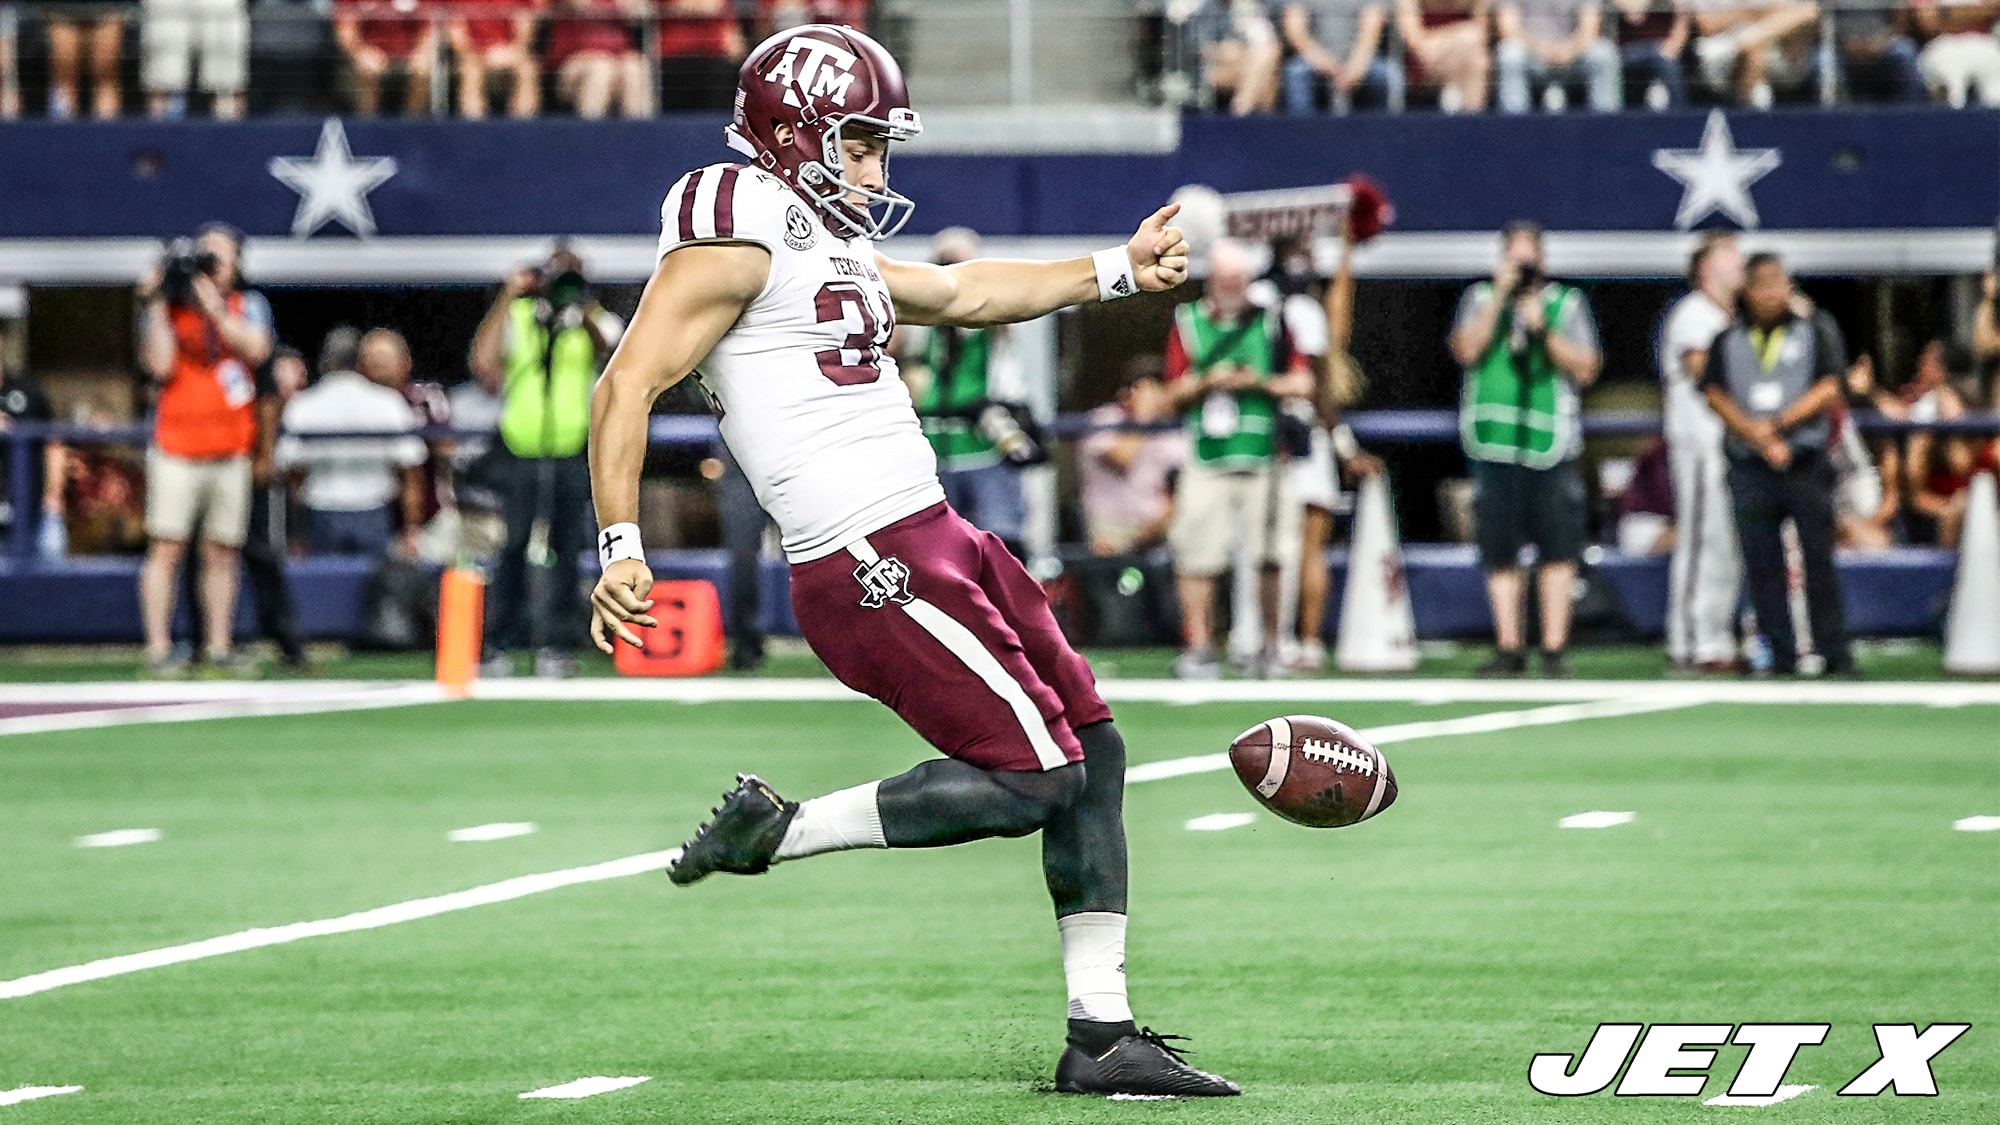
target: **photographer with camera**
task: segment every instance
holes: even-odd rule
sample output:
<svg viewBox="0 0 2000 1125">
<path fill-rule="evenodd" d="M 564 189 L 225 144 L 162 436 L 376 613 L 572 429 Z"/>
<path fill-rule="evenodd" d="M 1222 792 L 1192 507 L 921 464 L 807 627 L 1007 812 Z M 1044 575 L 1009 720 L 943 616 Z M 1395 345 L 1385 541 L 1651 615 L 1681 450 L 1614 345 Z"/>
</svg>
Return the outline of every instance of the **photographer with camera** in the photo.
<svg viewBox="0 0 2000 1125">
<path fill-rule="evenodd" d="M 267 301 L 244 285 L 239 268 L 243 235 L 220 223 L 205 226 L 193 240 L 175 240 L 160 267 L 141 285 L 141 364 L 156 388 L 153 442 L 147 453 L 147 529 L 150 541 L 139 579 L 148 673 L 169 676 L 185 673 L 188 656 L 174 652 L 169 632 L 179 574 L 195 527 L 202 529 L 201 578 L 207 660 L 216 669 L 244 673 L 251 666 L 232 650 L 231 628 L 235 607 L 239 553 L 246 536 L 252 489 L 253 457 L 268 458 L 269 442 L 259 444 L 258 400 L 266 391 L 255 376 L 273 350 L 273 320 Z M 268 476 L 267 464 L 254 467 Z"/>
<path fill-rule="evenodd" d="M 1023 560 L 1027 506 L 1020 469 L 1047 459 L 1035 432 L 1035 423 L 1025 404 L 1020 369 L 1006 328 L 910 327 L 899 330 L 898 349 L 906 355 L 902 368 L 919 420 L 938 460 L 939 478 L 950 505 L 974 526 L 998 536 L 1012 553 Z M 947 267 L 980 255 L 979 235 L 964 226 L 940 231 L 933 239 L 934 261 Z"/>
<path fill-rule="evenodd" d="M 1492 278 L 1469 287 L 1461 300 L 1449 342 L 1453 355 L 1466 370 L 1461 410 L 1461 436 L 1474 483 L 1474 517 L 1496 633 L 1497 652 L 1478 672 L 1486 676 L 1519 676 L 1526 672 L 1523 625 L 1524 583 L 1518 555 L 1525 544 L 1536 546 L 1543 676 L 1560 679 L 1570 674 L 1565 656 L 1576 567 L 1586 535 L 1586 497 L 1577 461 L 1582 447 L 1578 391 L 1596 379 L 1601 361 L 1595 324 L 1583 293 L 1546 277 L 1541 226 L 1531 222 L 1514 221 L 1503 230 L 1501 259 Z"/>
<path fill-rule="evenodd" d="M 590 399 L 597 377 L 622 334 L 623 322 L 599 303 L 585 277 L 583 261 L 569 249 L 559 247 L 544 265 L 515 271 L 476 330 L 469 362 L 477 378 L 501 388 L 500 462 L 495 475 L 501 486 L 506 535 L 489 604 L 486 650 L 480 674 L 497 677 L 513 673 L 510 649 L 539 642 L 535 666 L 537 676 L 564 678 L 575 674 L 574 642 L 582 638 L 562 623 L 580 621 L 578 556 L 589 544 L 590 484 L 586 460 Z M 529 546 L 536 520 L 546 520 L 546 545 L 553 556 L 544 624 L 537 630 L 527 570 Z"/>
</svg>

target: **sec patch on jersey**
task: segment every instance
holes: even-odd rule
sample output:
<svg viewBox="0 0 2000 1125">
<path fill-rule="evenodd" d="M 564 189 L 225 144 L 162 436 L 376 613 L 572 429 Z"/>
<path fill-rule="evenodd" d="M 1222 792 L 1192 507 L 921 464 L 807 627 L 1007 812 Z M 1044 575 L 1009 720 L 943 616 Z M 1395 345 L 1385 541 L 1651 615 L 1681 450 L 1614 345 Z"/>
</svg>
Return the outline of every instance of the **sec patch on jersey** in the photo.
<svg viewBox="0 0 2000 1125">
<path fill-rule="evenodd" d="M 1244 732 L 1231 743 L 1228 753 L 1239 780 L 1264 807 L 1287 820 L 1310 827 L 1340 827 L 1366 820 L 1393 805 L 1398 791 L 1393 771 L 1378 749 L 1352 728 L 1327 717 L 1297 715 L 1270 719 Z"/>
</svg>

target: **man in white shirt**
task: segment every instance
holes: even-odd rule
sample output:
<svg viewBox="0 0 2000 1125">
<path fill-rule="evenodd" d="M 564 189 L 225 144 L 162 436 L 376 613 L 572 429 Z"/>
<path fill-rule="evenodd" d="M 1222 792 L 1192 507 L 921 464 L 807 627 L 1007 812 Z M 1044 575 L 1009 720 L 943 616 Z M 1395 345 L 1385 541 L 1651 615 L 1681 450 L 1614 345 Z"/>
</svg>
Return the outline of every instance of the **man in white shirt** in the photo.
<svg viewBox="0 0 2000 1125">
<path fill-rule="evenodd" d="M 1737 653 L 1734 619 L 1742 577 L 1742 563 L 1734 524 L 1723 447 L 1723 426 L 1698 389 L 1711 344 L 1733 320 L 1743 281 L 1743 257 L 1733 234 L 1713 231 L 1703 236 L 1690 258 L 1689 279 L 1694 288 L 1670 309 L 1661 332 L 1658 361 L 1663 385 L 1665 428 L 1675 496 L 1676 533 L 1671 565 L 1667 623 L 1668 655 L 1674 666 L 1688 670 L 1733 671 Z"/>
<path fill-rule="evenodd" d="M 319 380 L 286 405 L 277 457 L 282 465 L 303 476 L 302 494 L 307 516 L 309 546 L 314 552 L 373 555 L 385 552 L 391 540 L 391 502 L 400 499 L 404 511 L 403 549 L 409 555 L 421 517 L 421 468 L 427 456 L 416 415 L 399 392 L 373 382 L 356 371 L 361 335 L 345 325 L 330 332 L 321 348 Z M 383 433 L 384 438 L 335 438 L 308 440 L 311 434 Z"/>
</svg>

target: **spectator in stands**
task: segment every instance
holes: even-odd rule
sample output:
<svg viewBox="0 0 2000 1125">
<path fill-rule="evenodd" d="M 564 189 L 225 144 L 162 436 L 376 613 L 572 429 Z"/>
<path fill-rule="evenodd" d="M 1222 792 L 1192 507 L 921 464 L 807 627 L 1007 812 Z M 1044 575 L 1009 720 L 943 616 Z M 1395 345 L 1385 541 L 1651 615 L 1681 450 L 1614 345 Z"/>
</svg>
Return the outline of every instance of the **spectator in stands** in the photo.
<svg viewBox="0 0 2000 1125">
<path fill-rule="evenodd" d="M 595 119 L 607 116 L 613 109 L 626 118 L 649 117 L 654 114 L 654 94 L 644 55 L 635 47 L 628 21 L 644 16 L 646 0 L 553 0 L 550 27 L 544 55 L 544 68 L 556 76 L 558 96 L 581 118 Z"/>
<path fill-rule="evenodd" d="M 540 107 L 540 71 L 533 53 L 537 0 L 460 0 L 448 22 L 447 37 L 453 53 L 459 84 L 458 102 L 460 115 L 475 120 L 488 115 L 488 95 L 496 88 L 505 90 L 508 116 L 519 118 L 535 117 Z"/>
<path fill-rule="evenodd" d="M 255 667 L 233 651 L 231 632 L 236 597 L 239 554 L 246 534 L 251 496 L 251 458 L 257 434 L 255 375 L 273 349 L 273 325 L 268 301 L 244 285 L 240 270 L 241 233 L 220 224 L 203 229 L 196 243 L 201 257 L 175 255 L 192 273 L 176 268 L 155 270 L 141 286 L 141 366 L 157 387 L 153 444 L 147 459 L 147 529 L 150 541 L 139 585 L 149 675 L 184 675 L 192 653 L 175 652 L 169 635 L 176 590 L 189 539 L 199 523 L 203 539 L 201 563 L 207 661 L 223 671 L 251 672 Z"/>
<path fill-rule="evenodd" d="M 1253 0 L 1207 0 L 1189 18 L 1190 32 L 1200 46 L 1204 87 L 1210 108 L 1224 109 L 1236 116 L 1269 111 L 1277 105 L 1283 44 L 1263 5 Z"/>
<path fill-rule="evenodd" d="M 381 111 L 383 81 L 401 76 L 406 115 L 424 115 L 430 113 L 432 76 L 438 61 L 437 38 L 433 22 L 417 9 L 416 0 L 335 0 L 334 30 L 336 42 L 345 60 L 356 113 L 371 117 Z"/>
<path fill-rule="evenodd" d="M 276 448 L 285 404 L 305 387 L 309 378 L 306 362 L 299 350 L 279 344 L 258 374 L 258 439 L 252 462 L 252 499 L 243 553 L 244 574 L 252 588 L 260 631 L 278 647 L 283 667 L 298 672 L 307 668 L 307 657 L 297 625 L 293 599 L 286 579 L 285 565 L 289 552 L 287 510 L 288 490 L 276 462 Z"/>
<path fill-rule="evenodd" d="M 1526 671 L 1521 550 L 1529 545 L 1536 547 L 1542 674 L 1556 679 L 1569 675 L 1566 652 L 1577 560 L 1584 546 L 1586 515 L 1584 486 L 1577 462 L 1582 446 L 1577 392 L 1595 380 L 1602 363 L 1595 324 L 1583 293 L 1546 277 L 1541 227 L 1517 220 L 1503 231 L 1501 259 L 1491 279 L 1469 287 L 1461 301 L 1449 341 L 1453 355 L 1465 369 L 1461 429 L 1474 483 L 1475 523 L 1496 632 L 1497 652 L 1478 672 L 1487 676 L 1520 676 Z"/>
<path fill-rule="evenodd" d="M 1632 477 L 1617 498 L 1616 542 L 1621 553 L 1635 556 L 1663 554 L 1673 551 L 1678 543 L 1676 492 L 1670 462 L 1668 442 L 1662 436 L 1654 436 L 1634 461 Z"/>
<path fill-rule="evenodd" d="M 1042 454 L 1021 423 L 1028 419 L 1022 375 L 1007 326 L 973 329 L 943 326 L 906 328 L 896 343 L 909 358 L 901 370 L 910 388 L 915 409 L 938 460 L 938 476 L 952 507 L 970 523 L 999 537 L 1017 557 L 1025 558 L 1026 501 L 1020 467 Z M 940 231 L 933 240 L 933 260 L 947 267 L 979 256 L 978 234 L 961 226 Z"/>
<path fill-rule="evenodd" d="M 1917 30 L 1928 39 L 1918 59 L 1923 80 L 1948 106 L 1963 108 L 1974 93 L 1982 106 L 2000 106 L 2000 38 L 1994 30 L 2000 23 L 2000 0 L 1913 0 L 1911 9 Z"/>
<path fill-rule="evenodd" d="M 1445 112 L 1480 112 L 1486 108 L 1491 61 L 1488 43 L 1488 0 L 1396 0 L 1397 27 L 1403 42 L 1423 81 L 1438 86 L 1438 107 Z"/>
<path fill-rule="evenodd" d="M 1920 74 L 1917 47 L 1905 31 L 1903 13 L 1885 7 L 1839 7 L 1834 11 L 1834 21 L 1838 60 L 1850 98 L 1897 102 L 1924 102 L 1925 94 L 1924 81 Z"/>
<path fill-rule="evenodd" d="M 1977 369 L 1990 371 L 1993 365 L 2000 360 L 2000 308 L 1996 308 L 1996 299 L 2000 297 L 2000 275 L 1990 270 L 1981 279 L 1982 288 L 1980 300 L 1975 310 L 1972 337 L 1973 360 Z M 1996 375 L 1987 392 L 1988 402 L 2000 403 L 2000 375 Z"/>
<path fill-rule="evenodd" d="M 868 0 L 757 0 L 755 7 L 758 36 L 764 37 L 789 28 L 812 23 L 841 25 L 865 32 Z"/>
<path fill-rule="evenodd" d="M 277 453 L 279 463 L 301 476 L 309 546 L 316 553 L 376 556 L 387 552 L 393 537 L 392 504 L 399 502 L 405 521 L 400 553 L 414 555 L 414 531 L 421 521 L 421 468 L 427 453 L 417 433 L 420 421 L 401 395 L 358 372 L 362 348 L 362 334 L 344 325 L 329 332 L 321 347 L 319 380 L 292 399 L 283 410 L 283 435 Z M 379 437 L 313 438 L 319 434 L 383 434 Z"/>
<path fill-rule="evenodd" d="M 1501 112 L 1520 114 L 1530 111 L 1533 87 L 1542 87 L 1544 107 L 1555 112 L 1567 107 L 1567 86 L 1583 83 L 1592 112 L 1616 112 L 1622 105 L 1621 59 L 1618 49 L 1602 35 L 1602 13 L 1596 0 L 1584 4 L 1573 0 L 1504 0 L 1497 11 L 1498 43 L 1494 51 L 1498 70 L 1498 98 Z"/>
<path fill-rule="evenodd" d="M 119 68 L 125 22 L 123 5 L 107 7 L 99 0 L 52 9 L 47 18 L 49 80 L 48 111 L 50 118 L 64 121 L 82 113 L 81 72 L 87 59 L 91 85 L 90 114 L 99 120 L 116 118 L 121 110 L 122 95 Z M 5 61 L 11 62 L 12 36 L 0 35 L 0 52 L 9 52 Z"/>
<path fill-rule="evenodd" d="M 185 97 L 191 81 L 193 56 L 198 55 L 202 88 L 212 96 L 212 112 L 215 117 L 233 119 L 243 116 L 248 72 L 249 22 L 246 0 L 142 0 L 142 82 L 148 94 L 148 111 L 154 117 L 178 116 L 186 110 Z"/>
<path fill-rule="evenodd" d="M 431 380 L 412 380 L 412 362 L 408 344 L 400 333 L 388 328 L 375 328 L 361 338 L 358 371 L 369 380 L 400 395 L 416 416 L 420 428 L 427 430 L 446 430 L 453 424 L 449 397 L 443 385 Z M 419 471 L 419 500 L 414 524 L 405 512 L 401 527 L 406 535 L 414 536 L 444 507 L 451 491 L 448 471 L 454 453 L 449 438 L 425 437 L 427 456 Z"/>
<path fill-rule="evenodd" d="M 1813 0 L 1693 0 L 1696 26 L 1700 34 L 1694 45 L 1703 81 L 1716 95 L 1734 95 L 1740 104 L 1761 109 L 1771 107 L 1776 91 L 1795 92 L 1806 89 L 1816 76 L 1816 30 L 1820 6 Z"/>
<path fill-rule="evenodd" d="M 1862 354 L 1849 367 L 1845 381 L 1847 407 L 1837 420 L 1836 433 L 1840 481 L 1836 504 L 1838 547 L 1878 551 L 1897 542 L 1901 524 L 1903 482 L 1901 445 L 1894 436 L 1871 439 L 1861 434 L 1851 411 L 1872 408 L 1892 419 L 1907 418 L 1907 409 L 1897 397 L 1876 385 L 1872 357 Z"/>
<path fill-rule="evenodd" d="M 18 67 L 16 49 L 18 18 L 12 3 L 0 3 L 0 121 L 17 119 L 21 112 Z"/>
<path fill-rule="evenodd" d="M 474 335 L 469 366 L 482 381 L 501 388 L 500 461 L 507 538 L 498 564 L 491 594 L 482 676 L 507 676 L 514 672 L 510 650 L 537 641 L 537 617 L 527 574 L 527 554 L 537 519 L 546 520 L 548 548 L 554 557 L 547 586 L 548 600 L 535 664 L 537 676 L 564 677 L 575 675 L 574 646 L 582 640 L 584 615 L 579 604 L 579 554 L 589 547 L 589 476 L 585 458 L 591 393 L 598 375 L 623 332 L 623 323 L 599 304 L 585 281 L 583 263 L 573 252 L 561 248 L 542 269 L 522 268 L 509 277 Z"/>
<path fill-rule="evenodd" d="M 1908 434 L 1905 480 L 1910 497 L 1909 521 L 1915 540 L 1955 548 L 1962 530 L 1968 487 L 1976 468 L 1980 442 L 1976 437 L 1918 430 Z M 1908 419 L 1920 423 L 1957 420 L 1968 412 L 1965 398 L 1950 384 L 1947 342 L 1935 339 L 1919 355 L 1914 380 L 1903 392 L 1910 404 Z"/>
<path fill-rule="evenodd" d="M 1172 480 L 1187 457 L 1187 439 L 1183 430 L 1161 431 L 1104 429 L 1124 423 L 1149 424 L 1168 420 L 1172 415 L 1159 360 L 1144 356 L 1129 364 L 1116 401 L 1093 409 L 1087 417 L 1093 428 L 1080 444 L 1079 459 L 1082 510 L 1091 553 L 1102 556 L 1145 552 L 1165 542 L 1173 510 Z"/>
<path fill-rule="evenodd" d="M 1619 47 L 1623 80 L 1628 91 L 1636 90 L 1638 95 L 1627 100 L 1658 112 L 1686 103 L 1686 89 L 1680 61 L 1689 40 L 1692 22 L 1685 0 L 1674 0 L 1665 8 L 1658 7 L 1653 0 L 1612 0 L 1613 37 Z"/>
<path fill-rule="evenodd" d="M 1847 639 L 1839 576 L 1834 564 L 1835 527 L 1832 471 L 1828 452 L 1832 412 L 1840 403 L 1847 364 L 1839 329 L 1824 312 L 1801 313 L 1796 307 L 1791 277 L 1774 254 L 1755 254 L 1748 259 L 1741 317 L 1718 337 L 1710 349 L 1700 385 L 1726 427 L 1731 489 L 1752 607 L 1771 650 L 1772 672 L 1785 676 L 1796 672 L 1798 648 L 1789 601 L 1789 574 L 1780 524 L 1789 518 L 1797 531 L 1814 647 L 1825 658 L 1827 674 L 1849 678 L 1859 675 Z"/>
<path fill-rule="evenodd" d="M 1281 15 L 1281 31 L 1292 56 L 1284 62 L 1283 79 L 1285 110 L 1295 114 L 1313 113 L 1325 105 L 1340 114 L 1350 110 L 1360 92 L 1375 106 L 1400 110 L 1403 99 L 1403 67 L 1381 51 L 1389 13 L 1388 0 L 1288 0 Z"/>
<path fill-rule="evenodd" d="M 738 70 L 748 48 L 730 0 L 660 0 L 660 25 L 656 45 L 662 76 L 661 105 L 664 110 L 725 110 L 731 107 L 738 78 Z"/>
<path fill-rule="evenodd" d="M 1309 359 L 1291 347 L 1280 312 L 1250 302 L 1251 258 L 1244 244 L 1225 237 L 1211 244 L 1207 292 L 1201 300 L 1178 306 L 1164 361 L 1171 409 L 1186 416 L 1193 453 L 1179 477 L 1170 535 L 1187 646 L 1176 665 L 1176 675 L 1192 679 L 1218 679 L 1213 622 L 1217 581 L 1239 544 L 1257 568 L 1263 649 L 1256 661 L 1259 675 L 1277 671 L 1280 552 L 1299 538 L 1298 513 L 1277 460 L 1277 417 L 1283 401 L 1310 398 L 1316 386 Z"/>
<path fill-rule="evenodd" d="M 12 441 L 0 442 L 0 543 L 5 541 L 18 521 L 33 521 L 38 554 L 46 560 L 60 559 L 68 552 L 64 516 L 64 489 L 67 452 L 63 442 L 38 440 L 30 443 L 30 479 L 16 496 L 11 474 L 14 461 Z M 45 424 L 55 421 L 49 396 L 38 382 L 17 371 L 8 370 L 4 347 L 0 347 L 0 437 L 7 437 L 18 423 Z M 19 499 L 30 502 L 34 514 L 17 506 Z"/>
</svg>

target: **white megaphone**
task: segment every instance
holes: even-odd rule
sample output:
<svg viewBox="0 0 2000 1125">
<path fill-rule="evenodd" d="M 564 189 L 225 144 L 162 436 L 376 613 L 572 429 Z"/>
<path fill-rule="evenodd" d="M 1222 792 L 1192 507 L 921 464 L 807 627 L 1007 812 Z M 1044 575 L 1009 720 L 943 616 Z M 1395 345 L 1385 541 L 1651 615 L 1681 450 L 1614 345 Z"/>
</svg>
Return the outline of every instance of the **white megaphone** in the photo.
<svg viewBox="0 0 2000 1125">
<path fill-rule="evenodd" d="M 1979 472 L 1971 481 L 1959 547 L 1959 556 L 1946 630 L 1944 669 L 1950 673 L 1972 675 L 2000 675 L 2000 501 L 1993 472 Z"/>
<path fill-rule="evenodd" d="M 1359 486 L 1335 654 L 1336 665 L 1343 671 L 1373 673 L 1414 671 L 1419 665 L 1413 616 L 1405 577 L 1400 542 L 1393 518 L 1386 472 L 1363 479 Z"/>
</svg>

